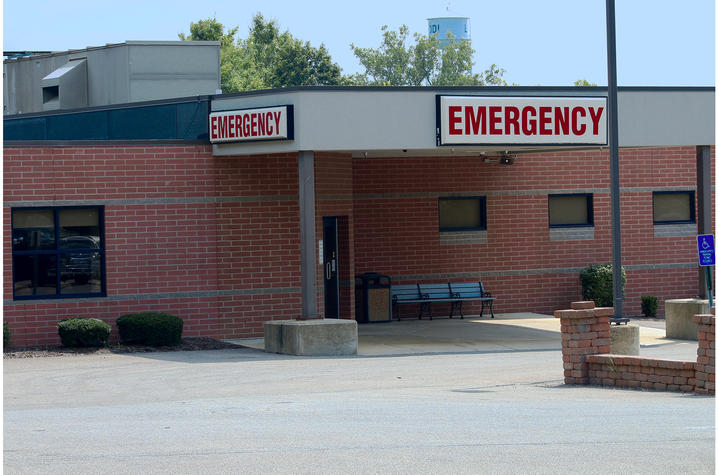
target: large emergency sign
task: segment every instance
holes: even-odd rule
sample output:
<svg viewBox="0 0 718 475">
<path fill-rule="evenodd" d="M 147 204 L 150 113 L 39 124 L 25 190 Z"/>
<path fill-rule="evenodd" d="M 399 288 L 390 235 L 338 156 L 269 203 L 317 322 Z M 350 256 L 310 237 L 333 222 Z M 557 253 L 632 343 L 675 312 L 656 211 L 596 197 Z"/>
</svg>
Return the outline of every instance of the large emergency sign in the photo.
<svg viewBox="0 0 718 475">
<path fill-rule="evenodd" d="M 437 96 L 437 145 L 481 145 L 485 144 L 500 145 L 607 145 L 606 97 L 521 97 Z"/>
<path fill-rule="evenodd" d="M 216 112 L 211 113 L 209 117 L 209 134 L 211 143 L 239 142 L 275 140 L 293 140 L 293 105 L 288 105 L 273 107 Z"/>
</svg>

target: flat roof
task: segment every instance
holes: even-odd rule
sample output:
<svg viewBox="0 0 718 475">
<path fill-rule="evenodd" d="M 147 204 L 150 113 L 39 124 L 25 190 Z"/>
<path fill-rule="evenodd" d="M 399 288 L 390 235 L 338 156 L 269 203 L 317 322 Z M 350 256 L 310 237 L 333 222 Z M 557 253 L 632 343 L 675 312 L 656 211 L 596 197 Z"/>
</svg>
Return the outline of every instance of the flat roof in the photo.
<svg viewBox="0 0 718 475">
<path fill-rule="evenodd" d="M 100 46 L 89 46 L 85 48 L 62 51 L 44 51 L 40 52 L 24 51 L 8 51 L 3 53 L 14 53 L 18 54 L 23 53 L 32 53 L 30 54 L 24 54 L 21 56 L 11 57 L 4 59 L 4 63 L 30 60 L 34 60 L 78 53 L 128 46 L 156 46 L 160 45 L 167 46 L 181 46 L 185 45 L 192 46 L 220 46 L 220 41 L 184 41 L 180 40 L 174 41 L 159 41 L 137 40 L 128 40 L 121 43 L 110 43 Z"/>
</svg>

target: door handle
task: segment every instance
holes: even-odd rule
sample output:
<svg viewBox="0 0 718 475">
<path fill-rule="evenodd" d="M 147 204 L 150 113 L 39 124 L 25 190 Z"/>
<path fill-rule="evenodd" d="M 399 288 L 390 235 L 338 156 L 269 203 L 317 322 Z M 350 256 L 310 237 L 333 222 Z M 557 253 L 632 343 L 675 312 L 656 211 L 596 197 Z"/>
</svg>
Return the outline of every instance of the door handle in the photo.
<svg viewBox="0 0 718 475">
<path fill-rule="evenodd" d="M 332 278 L 332 267 L 330 262 L 327 262 L 326 265 L 326 279 L 329 280 Z"/>
</svg>

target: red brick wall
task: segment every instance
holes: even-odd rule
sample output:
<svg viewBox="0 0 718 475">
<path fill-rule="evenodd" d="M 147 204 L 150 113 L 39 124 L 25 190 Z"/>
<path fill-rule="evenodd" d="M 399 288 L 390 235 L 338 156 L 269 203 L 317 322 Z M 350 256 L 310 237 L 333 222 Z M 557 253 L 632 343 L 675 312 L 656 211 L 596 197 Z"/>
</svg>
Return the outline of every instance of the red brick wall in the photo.
<svg viewBox="0 0 718 475">
<path fill-rule="evenodd" d="M 562 354 L 565 384 L 588 385 L 688 392 L 715 395 L 715 315 L 696 315 L 692 318 L 698 326 L 698 337 L 699 341 L 696 362 L 655 359 L 636 356 L 628 356 L 610 353 L 611 347 L 609 316 L 613 314 L 613 308 L 596 308 L 593 301 L 571 302 L 571 310 L 556 310 L 553 315 L 561 320 Z"/>
<path fill-rule="evenodd" d="M 695 315 L 693 319 L 698 326 L 698 346 L 696 362 L 664 360 L 633 356 L 610 355 L 587 355 L 586 359 L 588 378 L 591 385 L 688 392 L 705 395 L 715 395 L 715 315 Z"/>
<path fill-rule="evenodd" d="M 643 389 L 688 392 L 695 392 L 695 363 L 687 361 L 660 360 L 634 356 L 606 355 L 593 355 L 587 357 L 589 380 L 589 385 Z"/>
<path fill-rule="evenodd" d="M 556 310 L 553 315 L 561 321 L 562 355 L 564 374 L 564 380 L 566 384 L 589 384 L 589 370 L 587 358 L 592 355 L 609 352 L 611 347 L 610 330 L 610 317 L 613 313 L 613 307 L 596 308 L 593 301 L 579 301 L 571 303 L 571 310 Z"/>
<path fill-rule="evenodd" d="M 340 319 L 354 319 L 354 249 L 352 244 L 354 240 L 353 183 L 353 162 L 351 156 L 346 154 L 336 154 L 316 153 L 315 158 L 315 197 L 316 237 L 317 241 L 323 239 L 322 217 L 337 217 L 338 233 L 338 263 L 339 267 Z M 318 314 L 324 316 L 324 290 L 323 269 L 317 264 L 317 298 Z"/>
<path fill-rule="evenodd" d="M 209 145 L 134 146 L 8 147 L 4 154 L 4 280 L 5 318 L 13 328 L 15 345 L 58 343 L 55 322 L 67 316 L 98 316 L 110 322 L 127 311 L 153 309 L 170 311 L 185 319 L 186 334 L 228 337 L 261 336 L 263 320 L 296 318 L 301 312 L 297 154 L 212 158 Z M 351 158 L 348 154 L 317 153 L 315 157 L 316 239 L 322 239 L 322 216 L 338 216 L 341 318 L 354 318 L 353 275 L 371 271 L 389 274 L 395 282 L 483 280 L 496 298 L 495 312 L 533 311 L 550 312 L 580 298 L 578 268 L 611 260 L 608 152 L 591 151 L 520 155 L 512 166 L 485 163 L 478 157 Z M 17 206 L 56 206 L 70 204 L 105 205 L 107 298 L 76 301 L 48 300 L 27 303 L 12 300 L 10 208 Z M 640 295 L 654 295 L 662 300 L 697 295 L 695 237 L 654 238 L 651 213 L 652 189 L 664 187 L 695 188 L 695 147 L 621 150 L 623 261 L 629 270 L 624 307 L 626 314 L 640 314 Z M 438 228 L 438 196 L 486 195 L 488 229 L 485 244 L 441 244 Z M 549 241 L 547 194 L 573 191 L 594 192 L 594 239 L 585 241 Z M 317 267 L 317 302 L 323 316 L 323 280 Z M 466 314 L 479 312 L 467 304 Z"/>
<path fill-rule="evenodd" d="M 4 200 L 7 206 L 40 205 L 53 206 L 71 204 L 104 205 L 107 298 L 75 300 L 12 301 L 12 281 L 10 209 L 4 208 L 5 253 L 4 318 L 13 330 L 12 345 L 17 346 L 59 343 L 55 324 L 61 319 L 72 316 L 98 317 L 111 323 L 123 313 L 150 310 L 168 311 L 185 319 L 185 336 L 243 337 L 261 335 L 264 320 L 294 318 L 300 314 L 297 155 L 241 157 L 212 157 L 210 146 L 162 146 L 126 147 L 45 147 L 5 148 Z M 61 200 L 82 200 L 77 204 Z"/>
<path fill-rule="evenodd" d="M 354 159 L 355 272 L 376 271 L 391 275 L 397 282 L 463 280 L 482 280 L 497 299 L 494 306 L 497 312 L 535 311 L 550 312 L 582 297 L 577 270 L 590 264 L 611 262 L 611 228 L 609 158 L 608 151 L 569 151 L 565 152 L 519 155 L 512 166 L 486 163 L 478 157 L 377 158 Z M 622 263 L 628 270 L 623 312 L 627 315 L 640 315 L 640 295 L 656 295 L 661 303 L 666 299 L 696 296 L 698 291 L 695 236 L 673 237 L 654 237 L 652 217 L 652 190 L 674 187 L 687 190 L 696 188 L 696 147 L 621 149 Z M 487 242 L 483 244 L 441 245 L 438 227 L 438 196 L 486 196 L 487 220 Z M 548 223 L 548 193 L 593 192 L 594 220 L 594 240 L 551 241 Z"/>
<path fill-rule="evenodd" d="M 697 359 L 695 367 L 696 387 L 696 393 L 701 394 L 708 394 L 715 395 L 715 315 L 707 314 L 709 315 L 694 315 L 694 321 L 697 325 L 698 333 L 698 342 Z"/>
</svg>

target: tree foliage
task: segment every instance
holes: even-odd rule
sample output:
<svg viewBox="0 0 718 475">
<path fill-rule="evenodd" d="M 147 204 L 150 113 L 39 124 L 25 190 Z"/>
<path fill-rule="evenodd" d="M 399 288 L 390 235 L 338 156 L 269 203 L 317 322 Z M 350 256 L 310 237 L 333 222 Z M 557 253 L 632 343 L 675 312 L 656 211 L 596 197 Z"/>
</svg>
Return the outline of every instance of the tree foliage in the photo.
<svg viewBox="0 0 718 475">
<path fill-rule="evenodd" d="M 317 49 L 308 42 L 303 42 L 295 38 L 287 31 L 280 33 L 277 23 L 273 20 L 267 20 L 259 13 L 253 18 L 247 39 L 235 39 L 239 27 L 224 31 L 224 26 L 213 18 L 190 24 L 190 36 L 178 35 L 183 40 L 205 40 L 220 41 L 220 73 L 223 92 L 230 92 L 307 85 L 334 85 L 342 83 L 341 68 L 334 62 L 323 44 Z"/>
<path fill-rule="evenodd" d="M 590 82 L 586 79 L 580 79 L 575 81 L 574 80 L 573 86 L 580 87 L 589 87 L 593 86 L 594 87 L 598 85 L 595 83 Z"/>
<path fill-rule="evenodd" d="M 413 34 L 414 44 L 408 44 L 409 32 L 407 25 L 402 25 L 398 31 L 389 30 L 387 26 L 382 26 L 382 42 L 378 48 L 360 48 L 351 43 L 352 51 L 365 69 L 365 73 L 357 74 L 344 79 L 346 83 L 359 85 L 430 86 L 442 86 L 457 85 L 466 86 L 507 85 L 502 76 L 505 71 L 494 64 L 483 72 L 474 74 L 472 70 L 474 65 L 473 58 L 474 51 L 469 40 L 451 40 L 446 47 L 440 49 L 438 40 L 435 35 L 429 36 L 417 33 Z"/>
<path fill-rule="evenodd" d="M 253 19 L 246 39 L 237 38 L 239 27 L 227 29 L 213 17 L 190 24 L 190 33 L 177 35 L 183 40 L 220 41 L 220 71 L 222 92 L 232 92 L 306 85 L 400 85 L 414 86 L 427 85 L 440 86 L 457 85 L 464 86 L 507 85 L 503 78 L 504 70 L 492 64 L 489 69 L 477 74 L 472 73 L 474 49 L 468 41 L 451 41 L 445 48 L 440 48 L 436 37 L 414 33 L 412 45 L 408 29 L 404 24 L 397 32 L 382 26 L 382 42 L 378 48 L 360 48 L 352 44 L 351 48 L 365 69 L 364 73 L 342 76 L 340 67 L 334 62 L 323 44 L 317 48 L 292 36 L 288 31 L 281 32 L 275 20 L 266 20 L 260 12 Z"/>
</svg>

